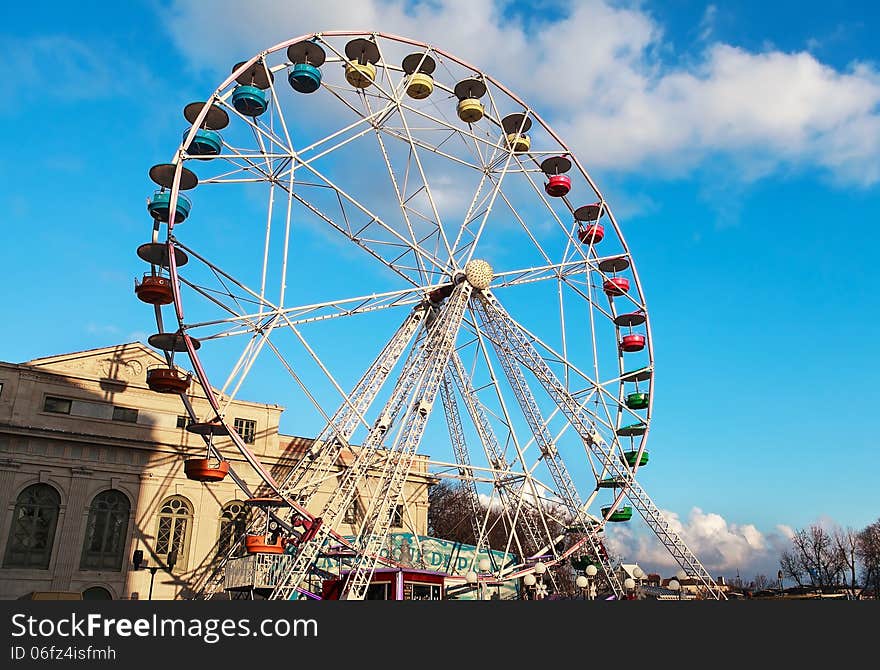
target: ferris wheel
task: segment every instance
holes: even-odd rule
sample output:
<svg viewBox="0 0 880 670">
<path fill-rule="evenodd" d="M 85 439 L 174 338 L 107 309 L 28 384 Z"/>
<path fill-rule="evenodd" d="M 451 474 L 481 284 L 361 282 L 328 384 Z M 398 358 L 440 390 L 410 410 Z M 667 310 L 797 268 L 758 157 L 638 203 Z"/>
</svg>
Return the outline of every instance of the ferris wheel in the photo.
<svg viewBox="0 0 880 670">
<path fill-rule="evenodd" d="M 382 551 L 394 529 L 416 527 L 425 510 L 404 493 L 414 467 L 455 492 L 454 525 L 468 527 L 475 549 L 473 561 L 456 575 L 466 582 L 517 580 L 535 584 L 534 575 L 589 564 L 618 598 L 626 593 L 603 543 L 604 527 L 640 516 L 686 573 L 715 598 L 724 596 L 635 478 L 647 463 L 654 366 L 648 311 L 634 261 L 612 210 L 575 154 L 528 103 L 487 73 L 434 46 L 385 33 L 325 32 L 295 37 L 233 65 L 229 76 L 208 98 L 183 107 L 187 127 L 171 160 L 148 171 L 156 186 L 147 207 L 153 220 L 152 239 L 137 251 L 151 267 L 135 288 L 139 299 L 154 306 L 158 330 L 149 343 L 166 353 L 166 364 L 146 371 L 153 391 L 180 395 L 192 420 L 189 430 L 205 437 L 204 457 L 186 460 L 187 477 L 210 483 L 231 476 L 259 512 L 244 542 L 246 552 L 278 558 L 273 598 L 291 598 L 304 591 L 319 562 L 331 554 L 348 556 L 343 598 L 363 599 L 374 571 L 395 561 Z M 287 407 L 281 432 L 315 438 L 289 471 L 278 477 L 255 454 L 243 429 L 228 413 L 231 401 L 266 400 Z M 264 482 L 259 493 L 229 466 L 232 453 L 242 455 Z M 212 409 L 199 417 L 187 394 L 197 385 Z M 338 484 L 320 500 L 317 490 L 332 474 Z M 359 501 L 362 508 L 356 524 L 345 518 Z"/>
</svg>

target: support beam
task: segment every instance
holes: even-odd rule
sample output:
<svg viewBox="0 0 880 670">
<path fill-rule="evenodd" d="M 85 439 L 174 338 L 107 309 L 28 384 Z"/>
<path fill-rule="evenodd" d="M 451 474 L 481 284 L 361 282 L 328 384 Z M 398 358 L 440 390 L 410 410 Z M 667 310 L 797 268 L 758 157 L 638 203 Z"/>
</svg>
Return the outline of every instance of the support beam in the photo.
<svg viewBox="0 0 880 670">
<path fill-rule="evenodd" d="M 523 526 L 535 550 L 540 549 L 544 544 L 542 537 L 549 537 L 547 530 L 542 534 L 535 518 L 530 514 L 521 514 L 523 509 L 540 512 L 536 505 L 539 498 L 538 492 L 531 481 L 525 476 L 518 491 L 512 491 L 509 481 L 497 471 L 510 469 L 503 451 L 484 411 L 469 377 L 459 356 L 455 352 L 451 362 L 450 371 L 464 401 L 465 405 L 492 467 L 492 474 L 499 497 L 513 537 L 517 542 L 519 551 L 523 559 L 527 558 L 525 550 L 518 538 L 517 528 Z M 527 492 L 535 502 L 535 506 L 528 504 L 525 496 Z M 529 490 L 525 491 L 528 483 Z"/>
<path fill-rule="evenodd" d="M 502 338 L 500 343 L 506 353 L 532 372 L 580 436 L 588 453 L 592 453 L 607 471 L 623 480 L 622 491 L 608 513 L 612 514 L 624 493 L 643 518 L 647 524 L 673 557 L 691 578 L 698 579 L 711 596 L 717 599 L 727 599 L 706 570 L 665 518 L 641 486 L 635 481 L 632 471 L 604 441 L 587 411 L 575 400 L 542 358 L 530 339 L 490 292 L 478 295 L 479 309 L 491 323 L 496 324 L 496 330 Z"/>
<path fill-rule="evenodd" d="M 606 579 L 617 597 L 625 596 L 625 591 L 612 564 L 605 553 L 595 525 L 587 515 L 583 503 L 551 436 L 544 419 L 517 361 L 512 355 L 505 331 L 505 324 L 498 319 L 493 319 L 486 310 L 484 299 L 476 297 L 476 311 L 491 342 L 525 418 L 531 429 L 537 446 L 556 486 L 556 492 L 567 509 L 571 518 L 580 529 L 590 548 L 591 554 L 599 563 Z"/>
<path fill-rule="evenodd" d="M 443 405 L 450 439 L 464 484 L 466 496 L 471 515 L 471 520 L 477 551 L 484 545 L 488 546 L 483 537 L 480 520 L 482 516 L 478 493 L 471 466 L 469 453 L 455 396 L 450 372 L 446 371 L 440 388 L 441 400 Z"/>
<path fill-rule="evenodd" d="M 282 489 L 287 494 L 298 498 L 306 508 L 317 491 L 321 481 L 336 469 L 341 452 L 349 446 L 349 441 L 405 351 L 417 329 L 423 324 L 425 309 L 420 305 L 410 313 L 335 413 L 330 421 L 316 438 L 311 449 L 302 457 L 282 483 Z"/>
<path fill-rule="evenodd" d="M 414 349 L 402 371 L 396 386 L 357 453 L 354 461 L 345 472 L 343 480 L 330 496 L 321 513 L 323 525 L 313 538 L 299 547 L 295 560 L 280 580 L 270 597 L 274 599 L 288 599 L 312 569 L 330 538 L 329 532 L 340 523 L 345 511 L 357 495 L 358 489 L 368 476 L 379 479 L 380 489 L 388 491 L 389 479 L 394 480 L 396 474 L 405 464 L 404 477 L 408 474 L 411 460 L 406 453 L 393 448 L 383 452 L 378 452 L 389 430 L 409 397 L 417 395 L 424 371 L 431 369 L 432 355 L 442 348 L 452 348 L 464 309 L 455 307 L 459 303 L 466 305 L 471 287 L 462 284 L 453 294 L 443 312 L 427 326 L 428 334 Z M 379 561 L 378 549 L 373 555 L 372 546 L 376 543 L 364 542 L 361 536 L 354 543 L 362 560 L 371 562 L 370 575 Z M 404 415 L 404 428 L 413 412 L 411 401 Z M 417 446 L 420 433 L 412 446 Z M 383 470 L 379 473 L 373 471 L 379 467 Z M 422 416 L 416 407 L 415 415 Z M 387 520 L 390 525 L 390 512 Z"/>
<path fill-rule="evenodd" d="M 391 523 L 394 508 L 401 498 L 405 482 L 409 473 L 450 358 L 454 350 L 457 337 L 472 290 L 470 283 L 463 282 L 454 289 L 443 310 L 430 328 L 425 347 L 425 356 L 420 369 L 412 371 L 418 374 L 412 399 L 404 415 L 402 427 L 391 449 L 395 454 L 395 466 L 386 480 L 384 494 L 374 501 L 367 513 L 367 519 L 356 544 L 363 549 L 344 587 L 342 597 L 351 600 L 361 600 L 365 597 L 368 586 L 378 562 L 379 552 L 386 540 Z"/>
</svg>

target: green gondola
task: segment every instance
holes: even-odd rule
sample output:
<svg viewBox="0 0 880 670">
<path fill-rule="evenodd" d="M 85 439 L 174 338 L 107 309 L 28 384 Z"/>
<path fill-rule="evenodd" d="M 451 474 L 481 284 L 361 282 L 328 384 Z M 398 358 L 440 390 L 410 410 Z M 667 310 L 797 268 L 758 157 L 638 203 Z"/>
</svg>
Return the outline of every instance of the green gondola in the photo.
<svg viewBox="0 0 880 670">
<path fill-rule="evenodd" d="M 598 484 L 599 488 L 620 488 L 624 486 L 625 482 L 624 478 L 616 477 L 609 477 L 604 479 L 600 480 Z"/>
<path fill-rule="evenodd" d="M 625 401 L 626 406 L 630 409 L 646 409 L 649 405 L 649 394 L 642 392 L 635 392 L 627 395 Z"/>
<path fill-rule="evenodd" d="M 629 521 L 632 517 L 633 511 L 631 506 L 624 506 L 614 511 L 608 519 L 609 522 L 624 522 Z M 605 507 L 601 508 L 602 517 L 606 517 L 611 508 L 609 507 Z"/>
<path fill-rule="evenodd" d="M 631 467 L 635 467 L 638 450 L 624 451 L 624 461 Z M 647 465 L 649 458 L 648 450 L 643 452 L 638 462 L 639 467 Z"/>
</svg>

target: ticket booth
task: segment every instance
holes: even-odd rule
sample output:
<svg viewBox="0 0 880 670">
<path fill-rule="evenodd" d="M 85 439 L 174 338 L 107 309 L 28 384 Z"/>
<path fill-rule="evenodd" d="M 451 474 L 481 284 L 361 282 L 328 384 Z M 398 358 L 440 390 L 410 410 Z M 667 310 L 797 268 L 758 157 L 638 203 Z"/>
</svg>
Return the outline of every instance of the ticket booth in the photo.
<svg viewBox="0 0 880 670">
<path fill-rule="evenodd" d="M 445 598 L 444 587 L 445 573 L 424 570 L 397 568 L 382 568 L 375 570 L 365 596 L 365 600 L 441 600 Z M 343 571 L 341 578 L 324 580 L 322 591 L 322 599 L 338 600 L 351 571 Z"/>
</svg>

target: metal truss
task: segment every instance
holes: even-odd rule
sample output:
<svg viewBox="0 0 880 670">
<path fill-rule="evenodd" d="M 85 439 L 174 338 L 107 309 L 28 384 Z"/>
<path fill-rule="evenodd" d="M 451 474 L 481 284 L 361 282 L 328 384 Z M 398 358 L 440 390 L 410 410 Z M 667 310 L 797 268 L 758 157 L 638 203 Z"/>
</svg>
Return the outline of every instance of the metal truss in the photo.
<svg viewBox="0 0 880 670">
<path fill-rule="evenodd" d="M 456 460 L 460 467 L 459 472 L 462 479 L 466 497 L 471 514 L 471 523 L 478 552 L 485 541 L 480 521 L 481 516 L 479 499 L 468 449 L 463 429 L 457 401 L 454 394 L 451 374 L 448 370 L 443 378 L 440 390 L 441 398 L 446 418 L 450 441 L 453 447 Z"/>
<path fill-rule="evenodd" d="M 421 326 L 424 319 L 425 307 L 419 304 L 407 317 L 339 408 L 309 449 L 280 484 L 280 494 L 295 499 L 306 508 L 324 478 L 336 470 L 341 452 L 349 446 L 349 440 L 359 424 L 364 421 L 364 415 L 405 351 L 417 329 Z M 238 539 L 223 558 L 212 571 L 198 595 L 197 599 L 210 599 L 223 587 L 225 570 L 241 549 L 245 535 L 256 530 L 262 523 L 252 519 L 247 531 Z M 289 556 L 279 558 L 286 563 Z"/>
<path fill-rule="evenodd" d="M 492 342 L 498 347 L 499 357 L 503 362 L 511 357 L 532 372 L 580 436 L 586 448 L 593 454 L 606 470 L 622 481 L 621 492 L 608 511 L 609 516 L 613 513 L 624 493 L 664 546 L 690 577 L 698 579 L 706 590 L 716 599 L 726 598 L 723 593 L 694 554 L 689 549 L 681 537 L 676 533 L 646 492 L 635 480 L 632 472 L 607 445 L 596 429 L 590 416 L 557 378 L 535 348 L 533 343 L 522 331 L 518 325 L 502 307 L 496 298 L 489 293 L 484 293 L 477 296 L 475 301 L 486 326 L 493 331 L 498 339 Z"/>
<path fill-rule="evenodd" d="M 425 359 L 421 366 L 412 399 L 403 417 L 403 422 L 392 449 L 395 453 L 392 471 L 383 479 L 381 496 L 373 498 L 363 526 L 365 531 L 355 544 L 363 551 L 357 559 L 343 590 L 343 598 L 351 600 L 361 600 L 365 597 L 368 586 L 378 562 L 379 551 L 385 541 L 391 524 L 394 507 L 401 498 L 405 482 L 408 476 L 451 355 L 455 349 L 456 339 L 472 290 L 470 283 L 464 282 L 456 287 L 439 316 L 431 326 L 425 348 Z"/>
<path fill-rule="evenodd" d="M 543 547 L 542 534 L 537 521 L 532 514 L 520 514 L 523 509 L 530 510 L 534 507 L 540 514 L 541 510 L 537 507 L 538 493 L 533 481 L 525 474 L 522 478 L 503 475 L 498 471 L 509 471 L 509 464 L 478 398 L 470 379 L 467 375 L 459 355 L 454 353 L 450 366 L 450 372 L 462 398 L 491 465 L 495 488 L 498 493 L 513 539 L 517 540 L 520 555 L 525 558 L 525 551 L 518 540 L 516 529 L 520 524 L 524 528 L 535 549 Z M 535 501 L 535 505 L 528 505 L 527 495 Z M 513 487 L 520 480 L 518 492 Z M 544 537 L 550 536 L 545 527 Z"/>
<path fill-rule="evenodd" d="M 311 448 L 306 452 L 281 483 L 281 494 L 298 500 L 303 507 L 307 507 L 324 479 L 337 469 L 341 452 L 350 446 L 349 440 L 360 423 L 365 421 L 364 416 L 424 320 L 425 306 L 420 304 L 410 312 L 394 335 L 334 414 L 332 419 L 316 438 Z M 225 570 L 230 561 L 238 554 L 243 545 L 243 535 L 234 544 L 212 572 L 199 594 L 199 599 L 210 599 L 223 587 Z M 252 522 L 248 532 L 254 531 L 260 524 Z"/>
<path fill-rule="evenodd" d="M 505 374 L 535 439 L 536 444 L 541 452 L 541 459 L 546 465 L 557 488 L 556 492 L 565 506 L 574 524 L 578 526 L 589 544 L 592 556 L 599 562 L 604 575 L 615 594 L 619 597 L 626 593 L 602 547 L 597 531 L 597 525 L 586 513 L 584 505 L 550 434 L 544 419 L 521 371 L 505 345 L 504 323 L 491 318 L 487 312 L 484 299 L 479 296 L 474 299 L 476 311 L 494 348 Z"/>
<path fill-rule="evenodd" d="M 345 511 L 356 497 L 358 488 L 369 476 L 379 482 L 378 490 L 384 493 L 380 500 L 375 500 L 366 513 L 368 519 L 360 526 L 369 532 L 360 534 L 353 544 L 359 550 L 363 564 L 359 564 L 353 576 L 365 573 L 356 583 L 355 599 L 363 599 L 369 579 L 380 559 L 378 552 L 386 538 L 391 521 L 391 512 L 399 497 L 430 413 L 431 405 L 439 387 L 440 375 L 435 369 L 437 357 L 443 357 L 443 367 L 454 346 L 456 334 L 470 295 L 470 285 L 462 284 L 453 293 L 441 314 L 427 324 L 428 332 L 406 364 L 391 395 L 338 487 L 332 492 L 321 513 L 323 527 L 333 528 L 339 524 Z M 320 529 L 312 540 L 299 546 L 294 561 L 271 595 L 271 599 L 288 599 L 310 571 L 331 537 Z M 409 396 L 418 399 L 411 401 L 404 414 L 402 428 L 395 443 L 379 458 L 376 453 Z M 382 464 L 383 468 L 378 474 L 374 471 Z"/>
<path fill-rule="evenodd" d="M 411 341 L 416 331 L 423 323 L 426 307 L 420 304 L 410 313 L 336 412 L 331 420 L 316 438 L 312 447 L 302 457 L 282 483 L 282 489 L 286 494 L 298 498 L 306 508 L 323 480 L 336 470 L 341 452 L 350 447 L 349 441 L 360 423 L 366 424 L 365 415 Z"/>
</svg>

